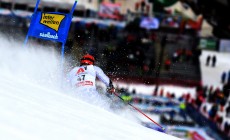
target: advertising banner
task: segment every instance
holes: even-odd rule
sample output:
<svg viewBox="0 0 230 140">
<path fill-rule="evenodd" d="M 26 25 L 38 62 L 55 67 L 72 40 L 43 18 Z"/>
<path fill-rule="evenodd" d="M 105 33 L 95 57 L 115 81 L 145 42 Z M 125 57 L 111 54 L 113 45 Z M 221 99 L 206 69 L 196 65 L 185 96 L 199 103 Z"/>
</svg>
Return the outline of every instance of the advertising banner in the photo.
<svg viewBox="0 0 230 140">
<path fill-rule="evenodd" d="M 33 16 L 28 35 L 34 37 L 43 39 L 47 40 L 51 40 L 59 42 L 65 43 L 68 35 L 69 29 L 69 25 L 71 24 L 72 16 L 69 14 L 64 14 L 55 12 L 47 13 L 40 12 L 36 12 Z"/>
<path fill-rule="evenodd" d="M 221 39 L 220 42 L 219 47 L 219 51 L 222 52 L 230 52 L 230 40 L 225 39 Z"/>
<path fill-rule="evenodd" d="M 199 44 L 199 48 L 201 49 L 212 50 L 216 50 L 217 45 L 217 41 L 213 39 L 209 39 L 201 38 Z"/>
<path fill-rule="evenodd" d="M 119 4 L 117 4 L 105 2 L 101 4 L 99 10 L 99 17 L 106 18 L 114 19 L 119 20 L 121 19 L 120 10 L 121 12 L 121 5 Z"/>
<path fill-rule="evenodd" d="M 150 29 L 158 29 L 160 24 L 160 22 L 158 18 L 150 17 L 146 17 L 142 18 L 140 25 L 141 28 Z"/>
</svg>

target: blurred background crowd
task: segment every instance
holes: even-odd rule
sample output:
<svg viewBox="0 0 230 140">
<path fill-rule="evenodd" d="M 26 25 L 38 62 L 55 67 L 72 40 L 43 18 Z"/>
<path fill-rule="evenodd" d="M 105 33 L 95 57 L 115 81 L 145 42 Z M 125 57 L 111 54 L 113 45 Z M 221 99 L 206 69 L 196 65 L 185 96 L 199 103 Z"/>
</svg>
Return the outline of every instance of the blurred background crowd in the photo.
<svg viewBox="0 0 230 140">
<path fill-rule="evenodd" d="M 76 9 L 75 9 L 67 43 L 65 47 L 65 55 L 67 60 L 76 66 L 83 54 L 88 53 L 94 55 L 96 59 L 96 64 L 102 68 L 114 81 L 124 83 L 133 84 L 154 85 L 153 93 L 148 94 L 135 88 L 131 89 L 119 85 L 117 87 L 123 99 L 136 105 L 146 112 L 160 116 L 159 123 L 169 126 L 173 135 L 186 139 L 199 140 L 211 139 L 220 140 L 225 140 L 230 139 L 230 102 L 229 98 L 230 86 L 230 20 L 229 22 L 230 3 L 226 0 L 80 0 Z M 33 13 L 36 0 L 0 0 L 0 32 L 18 39 L 23 40 L 29 28 L 31 16 Z M 45 12 L 59 12 L 68 13 L 72 5 L 73 1 L 69 0 L 62 1 L 54 0 L 42 0 L 38 10 Z M 176 91 L 165 91 L 164 85 L 170 85 L 195 89 L 194 93 L 187 92 L 179 93 Z M 45 46 L 52 45 L 56 46 L 57 50 L 61 48 L 60 44 L 54 42 L 41 40 L 32 38 L 29 43 L 34 44 L 41 44 Z M 155 129 L 150 123 L 143 122 L 143 125 Z"/>
</svg>

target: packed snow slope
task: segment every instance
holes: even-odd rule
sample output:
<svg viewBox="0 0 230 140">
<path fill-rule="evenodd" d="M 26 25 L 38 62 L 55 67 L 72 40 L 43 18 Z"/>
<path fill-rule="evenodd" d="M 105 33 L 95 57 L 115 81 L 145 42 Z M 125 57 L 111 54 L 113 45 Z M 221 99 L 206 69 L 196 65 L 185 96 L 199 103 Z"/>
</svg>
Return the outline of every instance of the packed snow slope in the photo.
<svg viewBox="0 0 230 140">
<path fill-rule="evenodd" d="M 47 47 L 36 46 L 24 48 L 16 41 L 12 39 L 4 39 L 1 35 L 0 54 L 0 133 L 1 139 L 8 140 L 90 140 L 160 140 L 179 140 L 179 139 L 169 135 L 149 129 L 130 119 L 129 116 L 119 115 L 108 109 L 103 108 L 103 106 L 93 104 L 80 99 L 74 94 L 78 94 L 64 88 L 59 88 L 61 79 L 60 68 L 60 59 L 52 47 L 46 48 Z"/>
<path fill-rule="evenodd" d="M 214 90 L 215 88 L 219 88 L 222 89 L 223 85 L 223 83 L 221 83 L 221 77 L 224 71 L 225 72 L 226 72 L 228 76 L 228 74 L 230 71 L 230 64 L 229 66 L 230 54 L 227 52 L 219 52 L 215 51 L 203 50 L 201 55 L 199 59 L 200 59 L 201 65 L 202 81 L 204 86 L 209 86 L 207 87 L 213 86 Z M 216 66 L 214 67 L 212 67 L 212 59 L 211 58 L 210 62 L 209 66 L 206 65 L 206 60 L 209 54 L 211 57 L 216 56 Z M 227 75 L 226 78 L 225 82 L 227 82 Z"/>
</svg>

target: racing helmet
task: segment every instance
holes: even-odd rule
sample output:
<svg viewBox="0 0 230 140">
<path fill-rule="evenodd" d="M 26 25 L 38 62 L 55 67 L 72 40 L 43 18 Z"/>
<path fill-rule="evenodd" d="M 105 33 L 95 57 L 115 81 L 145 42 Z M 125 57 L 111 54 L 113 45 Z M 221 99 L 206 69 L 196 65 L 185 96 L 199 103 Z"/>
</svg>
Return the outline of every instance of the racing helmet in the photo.
<svg viewBox="0 0 230 140">
<path fill-rule="evenodd" d="M 91 55 L 89 54 L 84 55 L 81 59 L 80 63 L 82 64 L 80 65 L 94 65 L 95 58 Z"/>
</svg>

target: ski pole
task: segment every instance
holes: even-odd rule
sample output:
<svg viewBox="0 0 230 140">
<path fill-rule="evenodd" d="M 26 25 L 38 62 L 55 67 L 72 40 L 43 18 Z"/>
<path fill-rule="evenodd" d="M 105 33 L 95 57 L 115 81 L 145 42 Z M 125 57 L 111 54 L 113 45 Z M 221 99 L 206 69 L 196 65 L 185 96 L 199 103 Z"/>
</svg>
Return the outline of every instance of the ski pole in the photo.
<svg viewBox="0 0 230 140">
<path fill-rule="evenodd" d="M 134 109 L 143 115 L 151 121 L 158 126 L 163 130 L 165 130 L 165 128 L 161 126 L 161 125 L 157 123 L 152 119 L 144 113 L 139 109 L 128 102 L 127 104 L 134 108 Z M 113 94 L 114 94 L 124 102 L 125 102 L 124 99 L 121 98 L 118 94 L 114 92 Z"/>
</svg>

